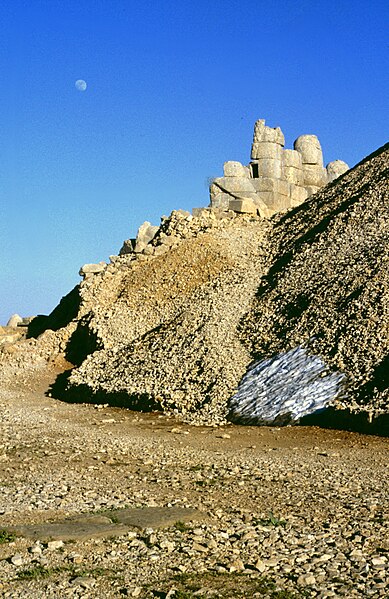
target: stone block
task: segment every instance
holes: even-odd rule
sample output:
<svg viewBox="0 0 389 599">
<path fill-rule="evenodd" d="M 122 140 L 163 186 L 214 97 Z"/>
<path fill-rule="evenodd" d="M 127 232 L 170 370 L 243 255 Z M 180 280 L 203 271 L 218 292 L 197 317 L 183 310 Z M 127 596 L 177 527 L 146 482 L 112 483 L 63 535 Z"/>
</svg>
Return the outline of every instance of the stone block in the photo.
<svg viewBox="0 0 389 599">
<path fill-rule="evenodd" d="M 254 142 L 262 140 L 263 132 L 265 128 L 265 121 L 264 119 L 260 119 L 255 122 L 254 127 Z"/>
<path fill-rule="evenodd" d="M 284 166 L 283 169 L 283 174 L 286 180 L 291 184 L 300 185 L 304 185 L 304 177 L 303 170 L 290 166 Z"/>
<path fill-rule="evenodd" d="M 349 170 L 349 166 L 344 161 L 340 160 L 336 160 L 329 163 L 326 168 L 328 181 L 330 182 L 336 179 L 343 174 Z"/>
<path fill-rule="evenodd" d="M 235 192 L 253 192 L 255 191 L 252 185 L 251 180 L 243 177 L 222 177 L 214 180 L 213 186 L 214 185 L 219 188 L 219 194 L 221 190 L 222 191 L 226 191 L 235 195 Z"/>
<path fill-rule="evenodd" d="M 323 166 L 323 158 L 321 146 L 319 141 L 316 135 L 302 135 L 297 138 L 294 143 L 294 149 L 300 152 L 302 156 L 302 160 L 303 164 L 307 164 Z"/>
<path fill-rule="evenodd" d="M 302 169 L 302 155 L 297 150 L 285 149 L 282 152 L 282 157 L 283 163 L 285 167 L 293 167 L 297 169 Z"/>
<path fill-rule="evenodd" d="M 268 158 L 280 160 L 281 156 L 282 149 L 280 145 L 276 143 L 270 142 L 260 142 L 256 143 L 253 143 L 252 147 L 251 156 L 253 160 Z"/>
<path fill-rule="evenodd" d="M 263 159 L 259 160 L 254 164 L 258 164 L 258 172 L 259 176 L 272 178 L 277 179 L 282 179 L 282 164 L 281 160 L 273 159 L 267 158 L 269 159 Z"/>
<path fill-rule="evenodd" d="M 158 226 L 152 226 L 150 222 L 146 221 L 139 227 L 136 239 L 135 247 L 134 249 L 135 253 L 141 253 L 149 242 L 154 238 L 159 228 Z"/>
<path fill-rule="evenodd" d="M 260 200 L 264 202 L 267 207 L 274 212 L 279 212 L 287 210 L 291 205 L 291 200 L 289 195 L 281 194 L 277 192 L 270 192 L 259 192 L 258 195 Z"/>
<path fill-rule="evenodd" d="M 239 213 L 257 214 L 257 207 L 253 200 L 249 199 L 234 199 L 229 201 L 229 209 Z"/>
<path fill-rule="evenodd" d="M 248 175 L 247 168 L 238 161 L 228 161 L 224 163 L 223 171 L 224 169 L 224 177 L 240 177 L 247 178 Z"/>
<path fill-rule="evenodd" d="M 304 186 L 312 186 L 321 187 L 327 184 L 327 172 L 325 168 L 318 165 L 310 164 L 304 164 L 303 167 L 304 182 Z"/>
<path fill-rule="evenodd" d="M 307 199 L 308 195 L 308 194 L 307 190 L 303 187 L 292 184 L 290 184 L 290 191 L 291 207 L 295 207 L 301 204 Z"/>
<path fill-rule="evenodd" d="M 270 218 L 274 212 L 269 208 L 267 206 L 264 202 L 259 196 L 259 194 L 257 194 L 256 198 L 253 200 L 257 208 L 257 213 L 263 218 Z"/>
<path fill-rule="evenodd" d="M 127 254 L 131 254 L 133 253 L 136 241 L 135 239 L 128 239 L 123 242 L 123 243 L 122 247 L 119 252 L 119 256 L 122 256 Z"/>
<path fill-rule="evenodd" d="M 283 147 L 285 144 L 285 139 L 280 127 L 272 128 L 265 125 L 265 120 L 258 120 L 255 124 L 254 129 L 253 143 L 266 142 L 271 142 L 276 143 Z"/>
<path fill-rule="evenodd" d="M 231 199 L 231 195 L 224 192 L 221 192 L 219 188 L 219 193 L 211 199 L 211 207 L 215 209 L 228 210 L 229 202 Z"/>
<path fill-rule="evenodd" d="M 272 191 L 280 193 L 284 195 L 290 195 L 290 186 L 289 182 L 283 179 L 274 179 L 267 177 L 261 177 L 257 179 L 252 179 L 252 183 L 254 187 L 257 192 L 268 191 Z"/>
<path fill-rule="evenodd" d="M 316 193 L 320 190 L 320 187 L 314 186 L 305 186 L 306 192 L 307 190 L 308 197 L 315 194 Z"/>
<path fill-rule="evenodd" d="M 15 328 L 20 324 L 24 321 L 23 320 L 21 316 L 17 314 L 13 314 L 8 321 L 6 326 L 8 327 Z"/>
<path fill-rule="evenodd" d="M 105 269 L 107 265 L 106 263 L 103 261 L 97 264 L 90 263 L 92 264 L 85 264 L 81 267 L 79 271 L 79 275 L 84 277 L 87 275 L 93 274 L 97 274 L 105 270 Z"/>
<path fill-rule="evenodd" d="M 198 208 L 193 208 L 192 211 L 192 216 L 195 218 L 207 217 L 211 209 L 211 207 L 205 208 L 206 207 L 202 207 Z"/>
</svg>

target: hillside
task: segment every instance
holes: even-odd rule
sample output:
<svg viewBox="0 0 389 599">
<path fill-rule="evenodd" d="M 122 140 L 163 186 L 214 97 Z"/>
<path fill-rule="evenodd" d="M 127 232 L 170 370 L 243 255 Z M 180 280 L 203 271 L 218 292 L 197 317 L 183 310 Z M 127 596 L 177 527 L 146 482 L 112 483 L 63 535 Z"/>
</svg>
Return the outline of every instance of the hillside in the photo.
<svg viewBox="0 0 389 599">
<path fill-rule="evenodd" d="M 300 207 L 268 220 L 257 215 L 207 209 L 195 210 L 195 215 L 175 210 L 168 219 L 163 217 L 160 228 L 143 225 L 135 249 L 131 240 L 125 242 L 119 256 L 111 256 L 111 264 L 87 265 L 80 270 L 85 279 L 64 299 L 50 316 L 36 318 L 29 327 L 31 339 L 0 358 L 10 378 L 17 367 L 39 363 L 62 356 L 75 367 L 60 377 L 52 390 L 54 396 L 72 401 L 91 401 L 145 410 L 158 409 L 197 424 L 220 424 L 226 421 L 240 381 L 253 365 L 266 375 L 279 364 L 276 384 L 261 386 L 269 405 L 285 392 L 289 403 L 301 401 L 294 388 L 298 380 L 304 388 L 305 369 L 316 363 L 315 388 L 326 377 L 336 377 L 342 386 L 327 385 L 327 395 L 314 408 L 336 406 L 346 413 L 362 413 L 366 423 L 388 412 L 388 151 L 386 145 L 303 203 Z M 295 352 L 305 352 L 307 362 L 287 363 Z M 286 361 L 288 377 L 284 377 L 282 360 Z M 255 395 L 250 400 L 253 406 L 260 400 Z"/>
</svg>

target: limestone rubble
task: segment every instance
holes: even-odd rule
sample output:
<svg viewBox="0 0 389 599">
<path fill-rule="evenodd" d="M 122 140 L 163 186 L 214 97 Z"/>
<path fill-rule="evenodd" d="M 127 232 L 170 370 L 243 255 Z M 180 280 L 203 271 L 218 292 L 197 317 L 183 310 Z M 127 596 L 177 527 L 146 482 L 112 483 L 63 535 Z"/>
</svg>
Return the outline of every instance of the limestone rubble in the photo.
<svg viewBox="0 0 389 599">
<path fill-rule="evenodd" d="M 41 361 L 62 353 L 74 367 L 61 394 L 73 400 L 85 400 L 145 409 L 158 408 L 194 423 L 219 424 L 225 422 L 228 412 L 228 402 L 251 363 L 300 346 L 306 347 L 347 379 L 347 396 L 337 403 L 338 408 L 369 414 L 370 419 L 388 412 L 387 371 L 388 323 L 388 146 L 385 146 L 338 179 L 334 180 L 295 209 L 268 219 L 261 209 L 232 211 L 224 206 L 194 209 L 192 214 L 179 210 L 164 218 L 158 228 L 146 223 L 141 227 L 136 240 L 126 240 L 118 256 L 110 256 L 110 264 L 89 265 L 80 271 L 85 280 L 60 305 L 36 333 L 44 331 L 37 340 L 31 339 L 29 351 L 21 343 L 18 360 L 27 361 L 28 352 L 35 351 Z M 303 136 L 296 141 L 297 150 L 282 150 L 288 168 L 299 170 L 300 163 L 312 167 L 310 183 L 322 167 L 320 145 L 313 136 Z M 282 145 L 282 133 L 277 129 L 263 128 L 261 135 L 266 137 L 258 143 Z M 242 178 L 246 168 L 236 163 L 227 163 L 225 175 L 232 180 Z M 256 199 L 241 196 L 234 199 L 244 207 Z M 332 178 L 344 167 L 335 164 L 329 172 Z M 284 182 L 274 180 L 272 184 L 279 192 Z M 275 156 L 256 160 L 279 160 Z M 278 151 L 269 146 L 268 153 Z"/>
</svg>

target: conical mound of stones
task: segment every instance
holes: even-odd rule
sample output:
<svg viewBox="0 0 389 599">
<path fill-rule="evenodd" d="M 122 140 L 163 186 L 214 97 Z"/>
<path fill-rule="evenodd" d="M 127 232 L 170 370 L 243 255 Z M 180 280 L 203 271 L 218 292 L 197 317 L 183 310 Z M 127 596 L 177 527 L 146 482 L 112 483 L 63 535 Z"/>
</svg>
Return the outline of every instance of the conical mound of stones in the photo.
<svg viewBox="0 0 389 599">
<path fill-rule="evenodd" d="M 388 319 L 389 315 L 389 190 L 388 181 L 389 159 L 389 145 L 386 145 L 333 183 L 325 187 L 298 209 L 277 219 L 269 238 L 270 267 L 259 288 L 249 311 L 241 321 L 241 336 L 253 359 L 257 361 L 302 347 L 312 356 L 321 356 L 331 373 L 337 373 L 342 380 L 342 390 L 335 403 L 339 408 L 368 414 L 370 420 L 389 411 Z"/>
<path fill-rule="evenodd" d="M 157 229 L 146 223 L 135 244 L 128 239 L 118 257 L 111 257 L 111 264 L 85 268 L 79 289 L 80 303 L 77 316 L 67 327 L 67 335 L 61 332 L 61 343 L 69 360 L 75 365 L 67 381 L 64 395 L 73 400 L 114 403 L 132 408 L 157 409 L 176 414 L 191 423 L 218 424 L 232 416 L 238 421 L 242 404 L 256 417 L 240 419 L 260 423 L 297 421 L 311 411 L 334 406 L 342 410 L 362 413 L 371 419 L 388 412 L 388 243 L 389 227 L 388 178 L 388 146 L 384 147 L 307 199 L 303 204 L 269 220 L 255 213 L 237 213 L 227 209 L 202 209 L 194 215 L 176 210 Z M 262 403 L 271 408 L 271 418 L 262 411 Z M 282 398 L 278 416 L 273 407 Z M 295 409 L 298 402 L 304 402 L 304 409 Z"/>
</svg>

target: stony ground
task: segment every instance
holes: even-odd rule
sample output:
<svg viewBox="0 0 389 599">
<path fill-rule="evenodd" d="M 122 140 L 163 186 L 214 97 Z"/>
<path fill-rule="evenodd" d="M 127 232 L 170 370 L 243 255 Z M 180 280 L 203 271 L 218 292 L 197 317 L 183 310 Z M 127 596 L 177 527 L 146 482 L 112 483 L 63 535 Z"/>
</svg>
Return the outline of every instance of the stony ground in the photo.
<svg viewBox="0 0 389 599">
<path fill-rule="evenodd" d="M 2 384 L 0 395 L 2 416 L 0 450 L 0 530 L 13 525 L 54 521 L 81 513 L 96 513 L 118 507 L 177 506 L 198 508 L 204 516 L 192 524 L 179 522 L 167 528 L 135 530 L 114 538 L 52 543 L 16 538 L 0 532 L 0 597 L 138 597 L 143 598 L 266 597 L 270 599 L 305 597 L 387 597 L 389 536 L 388 531 L 388 439 L 314 428 L 191 427 L 159 414 L 144 414 L 113 408 L 63 403 L 43 395 L 54 375 L 41 364 L 31 375 L 15 376 Z"/>
</svg>

